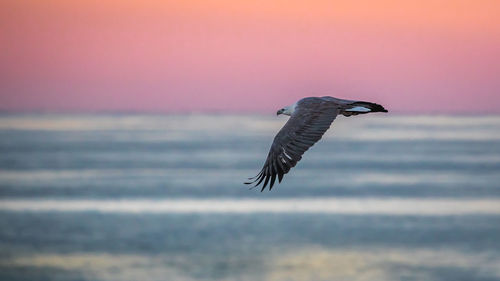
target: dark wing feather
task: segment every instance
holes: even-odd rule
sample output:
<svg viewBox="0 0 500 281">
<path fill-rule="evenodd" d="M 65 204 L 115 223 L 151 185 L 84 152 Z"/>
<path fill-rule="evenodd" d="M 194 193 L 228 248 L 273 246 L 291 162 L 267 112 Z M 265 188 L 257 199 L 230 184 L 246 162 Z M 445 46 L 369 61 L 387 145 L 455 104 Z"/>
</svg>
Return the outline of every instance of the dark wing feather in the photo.
<svg viewBox="0 0 500 281">
<path fill-rule="evenodd" d="M 246 184 L 252 184 L 257 182 L 254 187 L 264 182 L 261 191 L 263 191 L 269 182 L 269 190 L 271 190 L 277 177 L 279 183 L 282 181 L 284 175 L 301 160 L 303 153 L 320 140 L 338 114 L 339 109 L 335 103 L 319 98 L 308 98 L 299 101 L 296 110 L 275 137 L 262 170 L 254 178 L 250 178 L 251 182 L 246 182 Z"/>
</svg>

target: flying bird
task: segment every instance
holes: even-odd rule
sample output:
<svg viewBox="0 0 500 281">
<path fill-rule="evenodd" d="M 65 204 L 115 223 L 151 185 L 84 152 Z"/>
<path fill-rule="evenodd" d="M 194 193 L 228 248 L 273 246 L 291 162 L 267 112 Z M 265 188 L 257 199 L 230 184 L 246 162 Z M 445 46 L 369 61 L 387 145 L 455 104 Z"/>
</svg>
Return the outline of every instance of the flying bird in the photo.
<svg viewBox="0 0 500 281">
<path fill-rule="evenodd" d="M 283 176 L 300 161 L 304 152 L 320 140 L 338 114 L 349 116 L 374 112 L 389 112 L 382 106 L 375 103 L 340 99 L 328 96 L 322 97 L 307 97 L 300 100 L 290 106 L 285 107 L 277 111 L 277 115 L 281 114 L 291 116 L 287 122 L 275 136 L 266 160 L 260 172 L 254 178 L 249 178 L 250 182 L 245 182 L 245 184 L 252 184 L 256 183 L 252 188 L 257 186 L 263 182 L 261 192 L 265 189 L 268 183 L 271 191 L 277 177 L 280 184 Z"/>
</svg>

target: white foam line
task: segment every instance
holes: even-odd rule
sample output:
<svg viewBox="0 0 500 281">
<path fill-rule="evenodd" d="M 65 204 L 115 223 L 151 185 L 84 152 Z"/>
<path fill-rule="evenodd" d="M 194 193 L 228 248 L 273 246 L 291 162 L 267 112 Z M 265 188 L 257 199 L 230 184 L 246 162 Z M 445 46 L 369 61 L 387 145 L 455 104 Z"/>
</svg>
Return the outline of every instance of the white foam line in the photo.
<svg viewBox="0 0 500 281">
<path fill-rule="evenodd" d="M 448 215 L 485 214 L 500 215 L 500 200 L 480 199 L 417 199 L 383 198 L 349 199 L 337 198 L 276 199 L 263 200 L 251 199 L 189 199 L 167 200 L 5 200 L 0 200 L 0 211 L 14 211 L 19 212 L 23 211 L 44 212 L 48 211 L 65 212 L 71 212 L 94 211 L 106 213 L 314 213 L 337 214 L 369 214 L 402 215 L 429 215 L 433 216 Z"/>
</svg>

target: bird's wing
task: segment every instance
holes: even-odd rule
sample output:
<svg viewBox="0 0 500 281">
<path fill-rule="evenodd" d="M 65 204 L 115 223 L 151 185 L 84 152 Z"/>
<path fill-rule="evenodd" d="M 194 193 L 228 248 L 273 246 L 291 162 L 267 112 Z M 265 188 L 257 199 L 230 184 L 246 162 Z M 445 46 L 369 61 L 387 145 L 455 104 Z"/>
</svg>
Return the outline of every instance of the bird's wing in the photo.
<svg viewBox="0 0 500 281">
<path fill-rule="evenodd" d="M 263 191 L 268 183 L 271 183 L 269 188 L 271 191 L 277 176 L 280 183 L 285 174 L 300 161 L 304 152 L 320 140 L 338 114 L 339 109 L 336 103 L 319 98 L 309 98 L 299 101 L 293 114 L 275 137 L 263 167 L 261 171 L 254 178 L 250 178 L 251 182 L 246 182 L 246 184 L 252 184 L 256 182 L 255 187 L 264 182 L 261 191 Z"/>
</svg>

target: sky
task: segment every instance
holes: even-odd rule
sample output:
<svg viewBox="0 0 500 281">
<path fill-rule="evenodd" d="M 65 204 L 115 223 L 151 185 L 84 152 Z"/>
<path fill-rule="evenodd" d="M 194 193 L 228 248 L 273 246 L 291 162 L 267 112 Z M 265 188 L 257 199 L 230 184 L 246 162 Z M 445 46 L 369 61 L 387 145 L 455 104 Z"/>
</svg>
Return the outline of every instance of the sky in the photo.
<svg viewBox="0 0 500 281">
<path fill-rule="evenodd" d="M 128 112 L 253 112 L 270 113 L 303 97 L 329 95 L 341 98 L 365 100 L 380 103 L 394 113 L 500 113 L 500 1 L 492 0 L 379 1 L 233 0 L 122 0 L 118 1 L 66 0 L 2 0 L 0 6 L 0 111 Z"/>
</svg>

